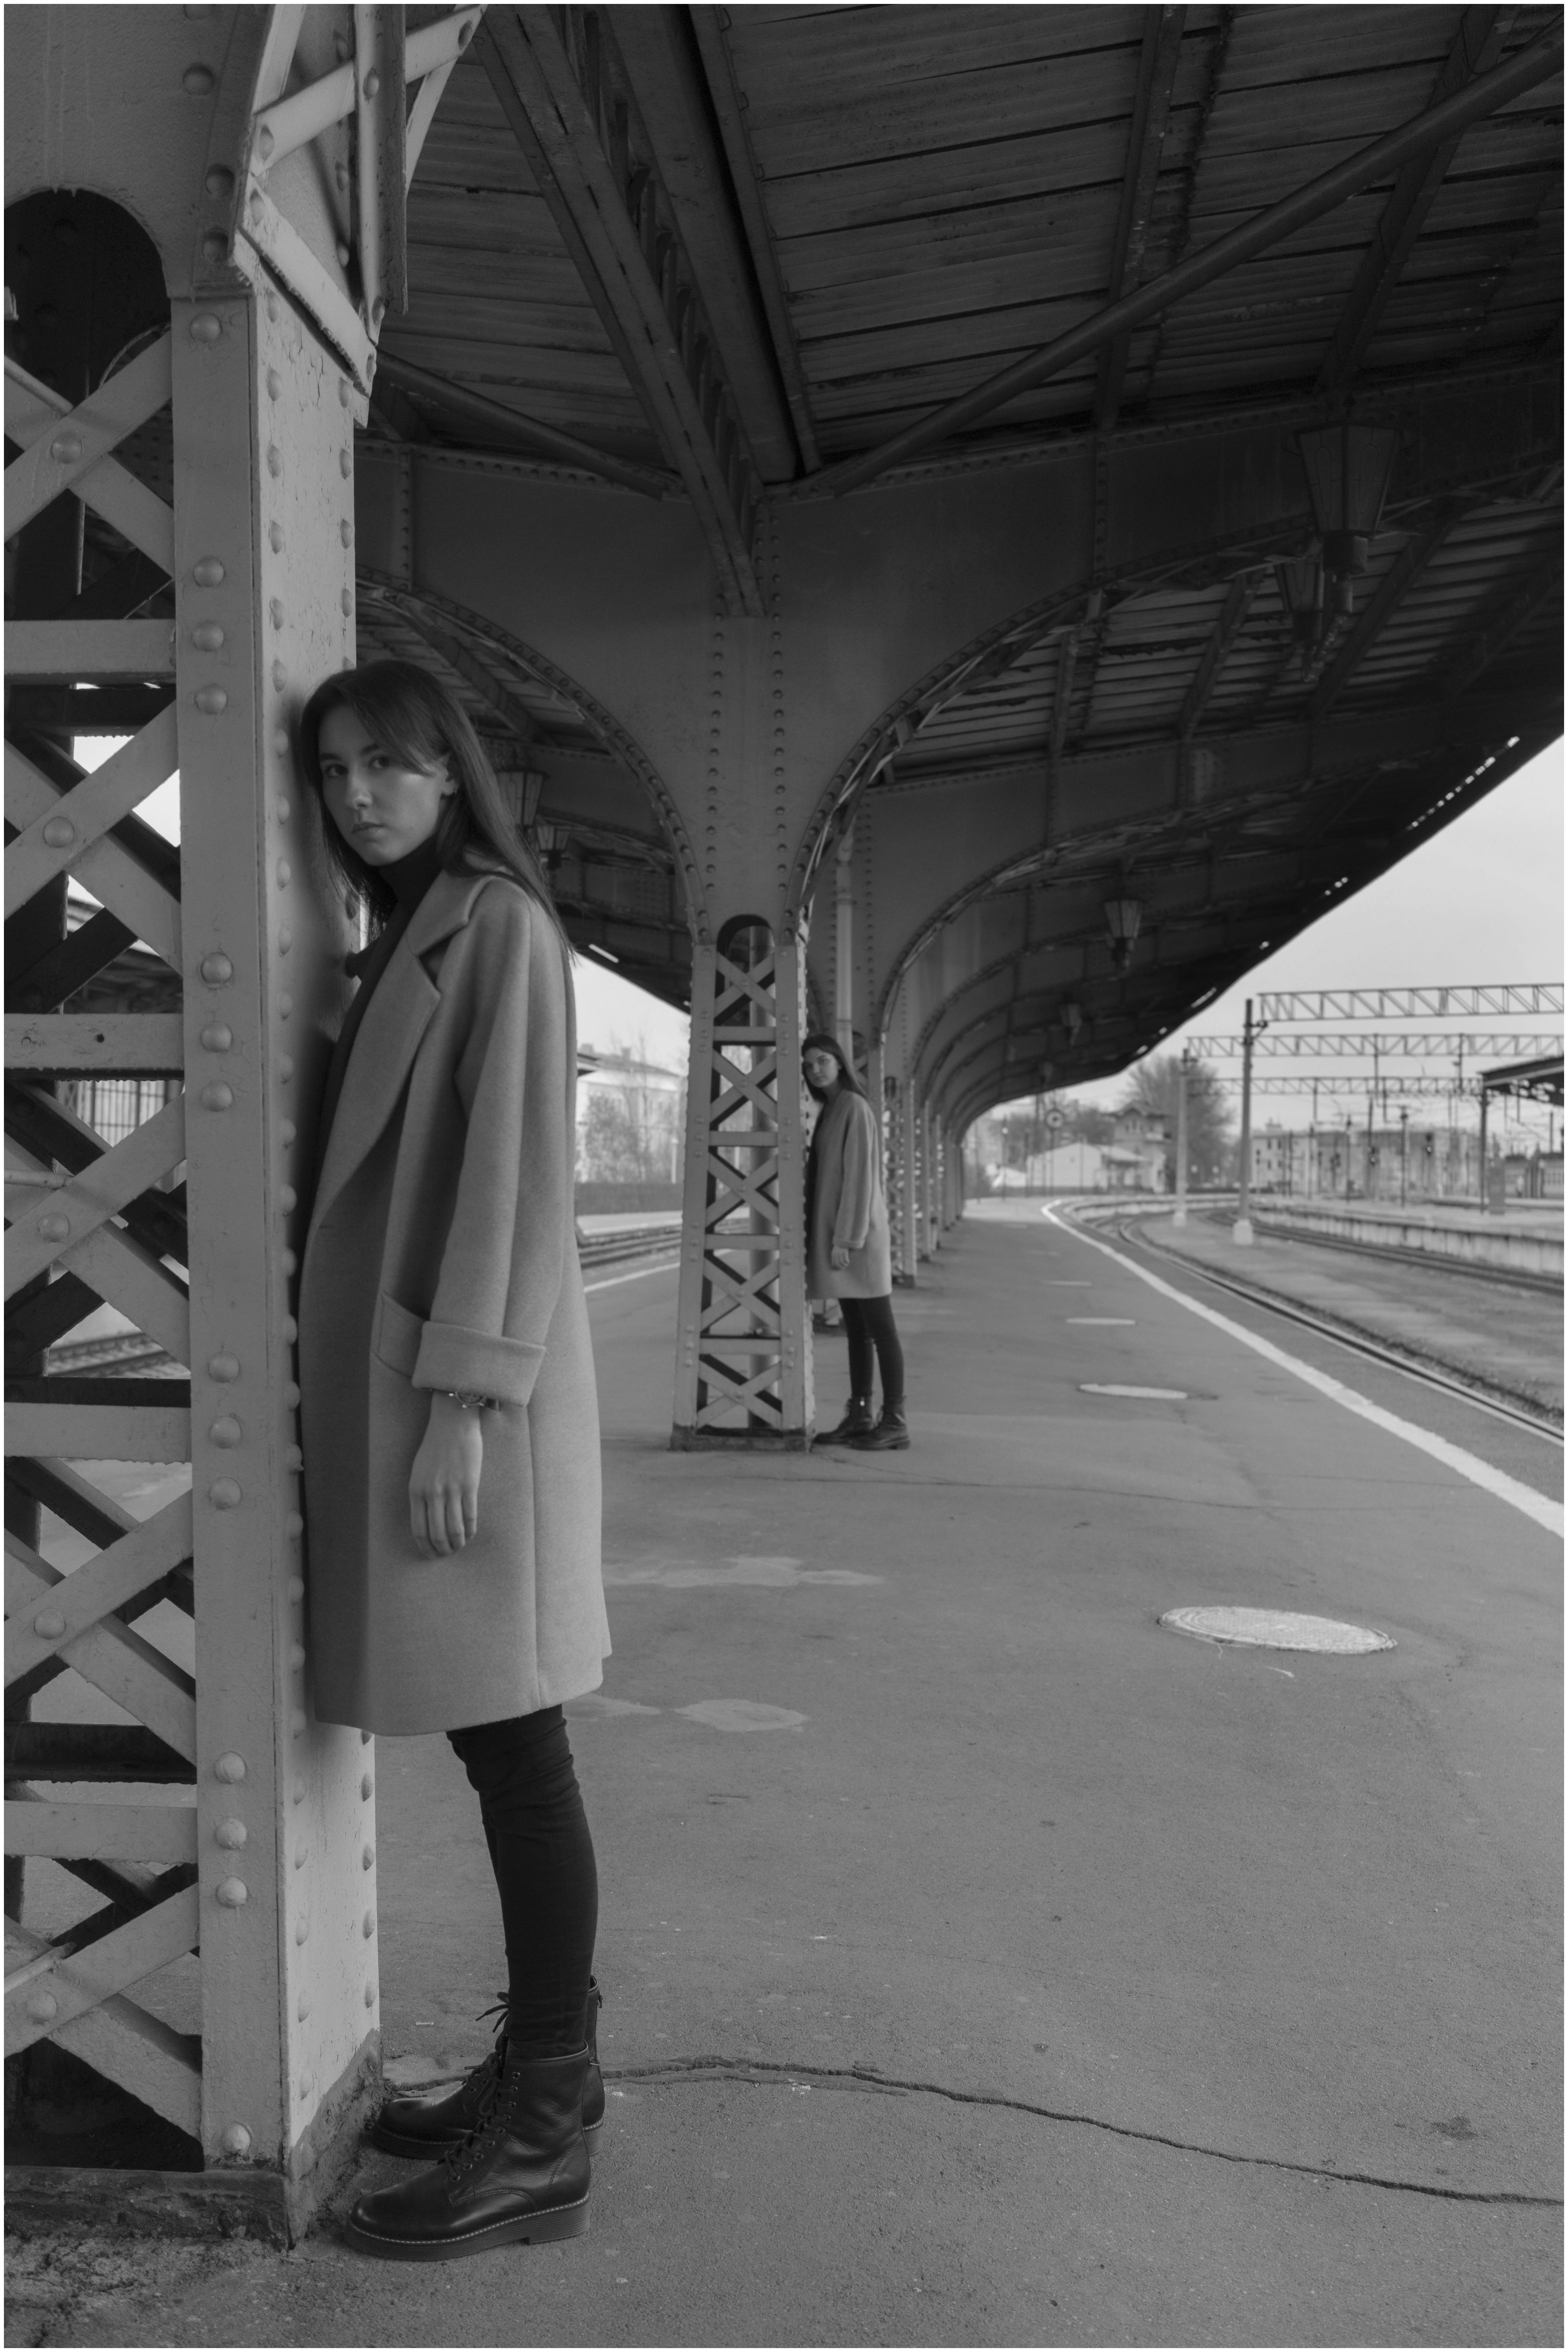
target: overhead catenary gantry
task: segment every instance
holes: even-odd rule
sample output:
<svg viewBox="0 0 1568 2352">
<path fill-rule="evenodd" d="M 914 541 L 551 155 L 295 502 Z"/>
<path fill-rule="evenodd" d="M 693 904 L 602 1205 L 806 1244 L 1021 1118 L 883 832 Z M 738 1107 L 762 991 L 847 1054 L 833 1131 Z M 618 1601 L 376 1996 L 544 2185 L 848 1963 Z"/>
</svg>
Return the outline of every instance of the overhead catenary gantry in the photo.
<svg viewBox="0 0 1568 2352">
<path fill-rule="evenodd" d="M 8 12 L 8 415 L 14 575 L 8 609 L 12 1143 L 40 1197 L 24 1200 L 9 1527 L 37 1620 L 7 1730 L 33 1773 L 16 1853 L 58 1856 L 108 1906 L 80 1948 L 27 1954 L 7 2014 L 20 2042 L 54 2042 L 117 2076 L 274 2215 L 299 2214 L 351 2129 L 376 2063 L 372 1754 L 313 1724 L 302 1643 L 290 1292 L 323 1040 L 341 1003 L 342 917 L 321 878 L 289 732 L 310 687 L 342 662 L 380 652 L 424 660 L 462 698 L 550 871 L 572 939 L 693 1015 L 675 1442 L 804 1446 L 814 1423 L 803 1221 L 802 1025 L 847 1029 L 883 1110 L 900 1274 L 911 1279 L 958 1208 L 958 1137 L 994 1102 L 1123 1068 L 1289 938 L 1468 809 L 1559 732 L 1561 16 L 1552 8 L 947 8 L 916 10 L 353 6 Z M 116 1774 L 142 1771 L 157 1871 L 117 1850 L 105 1811 L 45 1796 L 47 1771 L 91 1783 L 90 1757 L 26 1709 L 68 1652 L 108 1660 L 137 1724 L 99 1727 Z M 84 1295 L 116 1297 L 172 1359 L 168 1399 L 53 1386 L 47 1351 Z M 145 1557 L 79 1467 L 131 1448 L 190 1461 L 191 1502 Z M 184 1090 L 122 1160 L 58 1089 L 142 1068 Z M 37 1530 L 46 1507 L 100 1549 L 79 1597 L 101 1612 L 56 1633 Z M 135 2003 L 136 1968 L 200 1945 L 200 2039 Z M 161 963 L 173 1012 L 72 1014 L 137 940 Z M 195 1678 L 146 1668 L 132 1625 L 151 1592 L 194 1610 Z M 184 807 L 179 856 L 135 812 L 177 766 Z M 134 747 L 87 780 L 76 739 L 113 732 Z M 70 929 L 68 877 L 104 910 Z"/>
</svg>

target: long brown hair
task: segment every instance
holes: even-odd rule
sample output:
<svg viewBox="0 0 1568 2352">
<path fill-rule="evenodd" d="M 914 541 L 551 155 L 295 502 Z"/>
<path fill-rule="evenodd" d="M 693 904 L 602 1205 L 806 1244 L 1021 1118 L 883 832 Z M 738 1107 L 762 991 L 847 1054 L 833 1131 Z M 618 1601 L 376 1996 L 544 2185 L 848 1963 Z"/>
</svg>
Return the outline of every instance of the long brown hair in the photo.
<svg viewBox="0 0 1568 2352">
<path fill-rule="evenodd" d="M 396 906 L 395 893 L 379 870 L 364 863 L 341 834 L 326 810 L 320 757 L 320 733 L 324 719 L 333 709 L 349 709 L 385 751 L 406 766 L 429 773 L 444 760 L 458 791 L 444 799 L 435 841 L 445 871 L 502 872 L 519 884 L 542 908 L 569 957 L 570 948 L 542 867 L 523 836 L 464 709 L 441 683 L 415 663 L 384 659 L 334 674 L 316 688 L 302 712 L 298 734 L 301 763 L 321 805 L 325 849 L 331 866 L 379 928 Z"/>
</svg>

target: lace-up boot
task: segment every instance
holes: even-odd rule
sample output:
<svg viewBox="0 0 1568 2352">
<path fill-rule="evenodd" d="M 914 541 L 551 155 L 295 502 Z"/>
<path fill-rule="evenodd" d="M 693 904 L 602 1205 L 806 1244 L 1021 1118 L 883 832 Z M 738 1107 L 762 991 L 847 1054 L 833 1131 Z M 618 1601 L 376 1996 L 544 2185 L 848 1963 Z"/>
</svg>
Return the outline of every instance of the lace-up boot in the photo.
<svg viewBox="0 0 1568 2352">
<path fill-rule="evenodd" d="M 527 2056 L 509 2042 L 498 2075 L 490 2078 L 480 2095 L 476 2125 L 462 2142 L 448 2149 L 435 2167 L 397 2186 L 363 2198 L 354 2207 L 345 2231 L 349 2244 L 372 2256 L 410 2262 L 445 2262 L 515 2242 L 545 2242 L 582 2235 L 587 2229 L 591 2166 L 580 2120 L 589 2055 L 586 2046 L 573 2053 L 542 2058 Z"/>
<path fill-rule="evenodd" d="M 476 2126 L 487 2086 L 500 2079 L 507 2045 L 507 2003 L 503 1996 L 496 2007 L 481 2014 L 480 2022 L 498 2018 L 494 2048 L 460 2085 L 439 2099 L 404 2095 L 386 2100 L 365 2135 L 377 2148 L 396 2156 L 428 2161 L 465 2140 Z M 603 2123 L 605 2102 L 596 2045 L 597 2021 L 604 1998 L 595 1979 L 591 1979 L 586 2015 L 589 2063 L 584 2090 L 583 2130 L 595 2132 Z"/>
<path fill-rule="evenodd" d="M 849 1441 L 860 1451 L 909 1450 L 910 1438 L 902 1400 L 893 1402 L 885 1401 L 880 1416 L 876 1423 Z"/>
<path fill-rule="evenodd" d="M 842 1421 L 831 1431 L 819 1433 L 815 1442 L 820 1444 L 853 1443 L 872 1429 L 874 1424 L 870 1398 L 856 1396 L 849 1399 Z"/>
</svg>

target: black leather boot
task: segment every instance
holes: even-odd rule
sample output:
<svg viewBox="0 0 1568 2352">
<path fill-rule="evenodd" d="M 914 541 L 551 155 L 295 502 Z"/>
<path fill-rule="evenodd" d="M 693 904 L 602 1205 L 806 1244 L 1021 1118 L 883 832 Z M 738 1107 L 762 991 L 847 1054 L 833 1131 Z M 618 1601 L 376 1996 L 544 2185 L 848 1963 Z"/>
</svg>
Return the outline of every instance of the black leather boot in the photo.
<svg viewBox="0 0 1568 2352">
<path fill-rule="evenodd" d="M 819 1433 L 814 1442 L 820 1444 L 852 1443 L 872 1429 L 874 1423 L 869 1396 L 850 1398 L 839 1424 L 830 1431 Z"/>
<path fill-rule="evenodd" d="M 884 1402 L 881 1415 L 873 1426 L 849 1441 L 860 1451 L 909 1450 L 910 1438 L 901 1399 L 896 1403 Z"/>
<path fill-rule="evenodd" d="M 429 2171 L 358 2200 L 347 2223 L 346 2241 L 361 2252 L 408 2263 L 447 2261 L 516 2242 L 545 2242 L 582 2235 L 587 2228 L 591 2166 L 580 2120 L 589 2051 L 545 2058 L 528 2057 L 509 2043 L 499 2075 L 486 2084 L 475 2128 Z"/>
<path fill-rule="evenodd" d="M 428 2161 L 464 2140 L 476 2126 L 487 2085 L 500 2079 L 507 2045 L 507 2006 L 504 1999 L 496 2009 L 483 2013 L 484 2019 L 499 2015 L 494 2049 L 460 2085 L 439 2099 L 405 2095 L 387 2099 L 366 2132 L 366 2137 L 378 2148 L 396 2156 Z M 594 2132 L 603 2124 L 605 2100 L 596 2046 L 597 2020 L 604 1998 L 595 1979 L 591 1978 L 586 2014 L 586 2030 L 589 2063 L 584 2090 L 583 2130 Z"/>
</svg>

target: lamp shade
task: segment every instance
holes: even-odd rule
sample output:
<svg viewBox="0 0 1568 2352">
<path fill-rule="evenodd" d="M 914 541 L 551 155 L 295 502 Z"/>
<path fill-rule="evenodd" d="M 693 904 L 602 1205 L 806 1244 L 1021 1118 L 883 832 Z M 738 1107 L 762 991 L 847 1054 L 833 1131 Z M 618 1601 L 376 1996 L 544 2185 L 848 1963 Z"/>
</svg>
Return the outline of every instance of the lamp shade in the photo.
<svg viewBox="0 0 1568 2352">
<path fill-rule="evenodd" d="M 1398 446 L 1398 433 L 1393 429 L 1342 422 L 1301 432 L 1299 440 L 1316 524 L 1322 541 L 1324 567 L 1335 576 L 1365 571 L 1369 541 L 1377 530 Z"/>
<path fill-rule="evenodd" d="M 1274 567 L 1279 599 L 1290 619 L 1293 637 L 1299 645 L 1312 646 L 1322 634 L 1323 593 L 1321 567 L 1314 555 L 1278 562 Z"/>
<path fill-rule="evenodd" d="M 1142 908 L 1142 901 L 1130 898 L 1108 899 L 1102 904 L 1109 935 L 1112 942 L 1131 944 L 1135 941 L 1141 926 Z"/>
</svg>

